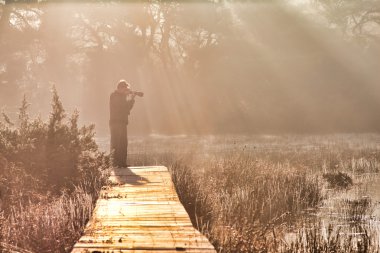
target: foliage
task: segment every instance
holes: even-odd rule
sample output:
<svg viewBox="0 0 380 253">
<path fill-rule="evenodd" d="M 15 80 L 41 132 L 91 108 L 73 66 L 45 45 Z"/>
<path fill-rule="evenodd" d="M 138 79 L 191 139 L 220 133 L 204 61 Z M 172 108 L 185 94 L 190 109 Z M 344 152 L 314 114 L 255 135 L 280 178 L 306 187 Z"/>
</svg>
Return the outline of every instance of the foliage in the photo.
<svg viewBox="0 0 380 253">
<path fill-rule="evenodd" d="M 27 112 L 28 106 L 25 96 L 19 111 L 19 119 L 17 127 L 13 127 L 8 124 L 3 124 L 0 130 L 0 149 L 5 159 L 9 162 L 18 165 L 23 171 L 39 181 L 42 188 L 54 189 L 57 192 L 64 188 L 70 189 L 81 181 L 83 177 L 89 174 L 89 170 L 95 170 L 87 165 L 100 165 L 94 161 L 101 161 L 105 155 L 97 151 L 97 146 L 94 139 L 94 125 L 78 127 L 78 119 L 79 115 L 76 110 L 67 122 L 64 121 L 66 117 L 62 104 L 55 88 L 53 88 L 52 112 L 50 116 L 49 123 L 45 123 L 39 118 L 31 120 Z"/>
<path fill-rule="evenodd" d="M 2 81 L 0 88 L 0 99 L 8 106 L 14 106 L 20 91 L 30 94 L 33 103 L 40 107 L 36 110 L 45 113 L 46 91 L 51 82 L 61 83 L 73 95 L 71 100 L 83 105 L 87 118 L 97 123 L 98 131 L 108 132 L 106 100 L 110 85 L 116 83 L 116 78 L 127 77 L 135 87 L 149 91 L 143 105 L 134 107 L 135 113 L 139 115 L 131 126 L 140 133 L 162 132 L 169 133 L 227 132 L 322 131 L 330 132 L 336 128 L 342 131 L 376 131 L 379 124 L 376 112 L 378 98 L 377 74 L 378 60 L 376 47 L 363 56 L 361 50 L 346 43 L 335 33 L 327 33 L 316 20 L 320 16 L 309 18 L 285 3 L 295 1 L 189 1 L 146 1 L 130 4 L 120 1 L 111 2 L 102 1 L 86 5 L 72 3 L 76 8 L 65 8 L 66 4 L 13 4 L 1 5 L 0 32 L 7 35 L 0 37 L 0 77 Z M 343 3 L 358 2 L 359 8 L 364 1 L 326 1 L 326 8 L 345 13 Z M 351 15 L 342 14 L 342 19 L 333 10 L 330 22 L 350 23 Z M 366 34 L 367 28 L 358 30 Z M 151 108 L 150 113 L 146 113 L 145 108 Z M 87 96 L 77 96 L 83 92 Z"/>
<path fill-rule="evenodd" d="M 339 1 L 327 0 L 313 0 L 322 6 L 322 9 L 329 22 L 334 25 L 339 27 L 345 35 L 353 36 L 365 43 L 373 40 L 378 41 L 379 37 L 380 21 L 380 0 L 343 0 Z"/>
<path fill-rule="evenodd" d="M 67 252 L 80 235 L 83 228 L 91 214 L 97 196 L 107 177 L 106 173 L 109 166 L 109 159 L 105 154 L 99 151 L 94 139 L 94 125 L 78 127 L 78 120 L 79 114 L 76 110 L 67 121 L 66 115 L 56 89 L 53 87 L 52 111 L 48 122 L 43 122 L 40 118 L 31 119 L 28 113 L 29 106 L 25 96 L 19 109 L 19 115 L 17 124 L 13 125 L 9 118 L 4 114 L 5 122 L 0 124 L 0 185 L 0 217 L 1 221 L 0 234 L 0 247 L 19 247 L 23 250 L 31 250 L 35 252 Z"/>
</svg>

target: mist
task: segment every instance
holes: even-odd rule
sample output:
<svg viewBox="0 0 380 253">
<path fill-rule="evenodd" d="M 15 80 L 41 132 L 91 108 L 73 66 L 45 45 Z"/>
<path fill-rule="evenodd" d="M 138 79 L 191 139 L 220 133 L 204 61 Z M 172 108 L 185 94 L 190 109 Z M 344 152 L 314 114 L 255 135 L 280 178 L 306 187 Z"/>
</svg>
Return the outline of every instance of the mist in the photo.
<svg viewBox="0 0 380 253">
<path fill-rule="evenodd" d="M 130 135 L 169 134 L 278 133 L 327 133 L 350 132 L 378 132 L 380 128 L 380 48 L 378 40 L 358 40 L 353 36 L 345 36 L 340 28 L 330 24 L 315 6 L 276 1 L 220 2 L 161 2 L 139 1 L 131 2 L 61 3 L 48 1 L 37 4 L 0 4 L 0 108 L 15 118 L 24 93 L 31 104 L 30 110 L 33 115 L 40 115 L 44 118 L 49 115 L 52 85 L 56 87 L 69 114 L 77 107 L 82 122 L 95 124 L 98 135 L 108 135 L 109 96 L 121 78 L 131 83 L 133 89 L 144 92 L 144 98 L 138 98 L 130 116 L 128 131 Z M 374 33 L 378 32 L 378 27 L 373 26 Z"/>
</svg>

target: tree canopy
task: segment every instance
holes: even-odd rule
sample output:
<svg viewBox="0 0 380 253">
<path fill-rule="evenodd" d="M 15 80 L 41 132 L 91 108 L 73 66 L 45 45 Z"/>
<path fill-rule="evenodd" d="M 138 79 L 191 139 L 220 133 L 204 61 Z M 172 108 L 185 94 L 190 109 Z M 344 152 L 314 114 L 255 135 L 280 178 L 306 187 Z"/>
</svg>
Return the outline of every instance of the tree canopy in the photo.
<svg viewBox="0 0 380 253">
<path fill-rule="evenodd" d="M 349 1 L 314 0 L 315 6 L 328 22 L 328 26 L 324 26 L 291 7 L 286 2 L 268 1 L 86 1 L 82 3 L 62 1 L 58 4 L 50 0 L 37 3 L 30 1 L 7 1 L 0 8 L 0 98 L 7 107 L 14 107 L 22 94 L 28 94 L 36 112 L 47 113 L 49 88 L 55 84 L 69 110 L 79 107 L 82 111 L 86 121 L 96 122 L 100 131 L 107 131 L 108 111 L 108 95 L 115 87 L 118 80 L 124 78 L 133 83 L 133 88 L 145 91 L 146 96 L 135 105 L 131 129 L 142 133 L 163 132 L 167 133 L 200 132 L 323 131 L 342 130 L 377 130 L 376 108 L 379 100 L 376 94 L 380 89 L 376 84 L 378 80 L 374 74 L 379 65 L 377 34 L 368 28 L 369 24 L 378 24 L 376 7 L 379 1 L 361 0 L 362 5 Z M 344 40 L 334 32 L 338 28 L 353 37 L 364 38 L 367 43 L 357 43 L 352 40 Z M 353 122 L 347 126 L 346 121 Z"/>
</svg>

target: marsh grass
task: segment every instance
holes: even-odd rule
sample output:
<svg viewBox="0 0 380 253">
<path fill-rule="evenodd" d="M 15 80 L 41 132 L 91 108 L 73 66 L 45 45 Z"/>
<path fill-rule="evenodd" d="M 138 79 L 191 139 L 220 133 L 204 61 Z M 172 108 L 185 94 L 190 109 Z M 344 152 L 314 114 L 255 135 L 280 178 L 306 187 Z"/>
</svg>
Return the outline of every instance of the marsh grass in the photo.
<svg viewBox="0 0 380 253">
<path fill-rule="evenodd" d="M 176 148 L 180 144 L 178 139 L 174 140 L 172 150 L 168 141 L 160 148 L 160 139 L 153 145 L 141 147 L 135 146 L 131 158 L 133 164 L 163 164 L 169 167 L 178 193 L 195 226 L 207 236 L 219 252 L 378 252 L 378 228 L 369 224 L 377 218 L 370 216 L 376 206 L 375 200 L 352 193 L 358 193 L 370 178 L 376 177 L 379 170 L 380 153 L 374 137 L 368 136 L 320 137 L 304 137 L 275 137 L 264 140 L 261 137 L 241 140 L 211 138 L 207 141 L 203 140 L 184 151 Z M 292 240 L 286 240 L 292 234 Z"/>
<path fill-rule="evenodd" d="M 378 221 L 371 219 L 370 215 L 375 207 L 369 198 L 352 199 L 343 199 L 335 202 L 334 216 L 322 216 L 318 219 L 311 220 L 307 218 L 304 223 L 299 226 L 298 230 L 285 240 L 280 248 L 280 252 L 337 252 L 341 253 L 348 252 L 379 252 L 379 236 Z"/>
<path fill-rule="evenodd" d="M 93 209 L 100 190 L 107 176 L 106 173 L 98 178 L 91 178 L 84 180 L 82 184 L 75 186 L 74 190 L 64 191 L 59 195 L 46 192 L 46 193 L 33 192 L 28 194 L 33 195 L 33 201 L 26 202 L 21 197 L 13 196 L 14 200 L 11 205 L 6 210 L 1 212 L 1 234 L 0 238 L 2 243 L 0 246 L 1 252 L 69 252 L 75 243 L 80 237 L 85 226 L 92 214 Z"/>
<path fill-rule="evenodd" d="M 7 218 L 7 222 L 3 224 L 2 233 L 6 243 L 31 252 L 68 252 L 71 247 L 80 236 L 83 227 L 87 222 L 92 213 L 94 202 L 94 196 L 87 193 L 78 187 L 73 194 L 64 194 L 58 198 L 48 198 L 44 201 L 38 203 L 25 206 L 21 205 L 13 209 Z"/>
<path fill-rule="evenodd" d="M 178 194 L 194 225 L 207 236 L 219 252 L 378 252 L 379 236 L 375 218 L 371 217 L 379 199 L 365 198 L 352 192 L 360 193 L 370 178 L 376 177 L 379 170 L 380 152 L 376 143 L 380 140 L 377 136 L 351 137 L 285 137 L 254 137 L 218 137 L 164 138 L 145 140 L 132 140 L 128 163 L 135 165 L 164 165 L 169 168 Z M 8 171 L 2 182 L 12 199 L 2 196 L 0 223 L 2 248 L 18 247 L 19 251 L 38 252 L 68 252 L 78 238 L 89 217 L 98 193 L 106 178 L 105 169 L 109 163 L 104 156 L 92 151 L 83 151 L 78 158 L 79 180 L 74 180 L 75 184 L 58 194 L 55 187 L 51 192 L 41 192 L 40 183 L 45 178 L 34 178 L 19 164 L 0 159 L 0 165 Z M 346 187 L 332 187 L 324 175 L 340 175 L 345 181 L 352 180 Z M 92 135 L 86 135 L 89 140 Z"/>
<path fill-rule="evenodd" d="M 271 250 L 273 251 L 278 243 L 276 228 L 281 224 L 289 222 L 294 219 L 296 215 L 307 208 L 314 207 L 321 201 L 322 197 L 317 178 L 310 177 L 305 173 L 287 165 L 276 164 L 237 154 L 227 157 L 207 161 L 208 166 L 202 174 L 187 165 L 179 164 L 170 167 L 178 193 L 193 221 L 203 232 L 209 235 L 213 244 L 222 252 L 254 252 Z"/>
<path fill-rule="evenodd" d="M 358 225 L 351 227 L 344 232 L 341 226 L 335 226 L 331 224 L 328 225 L 312 223 L 309 228 L 304 228 L 299 231 L 294 241 L 287 245 L 286 249 L 284 249 L 280 252 L 294 252 L 301 253 L 324 252 L 334 252 L 338 253 L 355 252 L 378 252 L 378 246 L 374 246 L 371 240 L 377 235 L 369 233 L 368 228 Z"/>
</svg>

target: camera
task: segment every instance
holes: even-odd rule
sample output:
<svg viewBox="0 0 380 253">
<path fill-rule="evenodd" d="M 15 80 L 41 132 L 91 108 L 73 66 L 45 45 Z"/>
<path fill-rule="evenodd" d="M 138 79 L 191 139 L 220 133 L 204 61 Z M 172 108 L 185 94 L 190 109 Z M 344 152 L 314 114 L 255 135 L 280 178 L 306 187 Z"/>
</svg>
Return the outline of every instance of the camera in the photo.
<svg viewBox="0 0 380 253">
<path fill-rule="evenodd" d="M 143 97 L 144 95 L 144 93 L 139 91 L 131 91 L 131 94 L 136 96 Z"/>
</svg>

